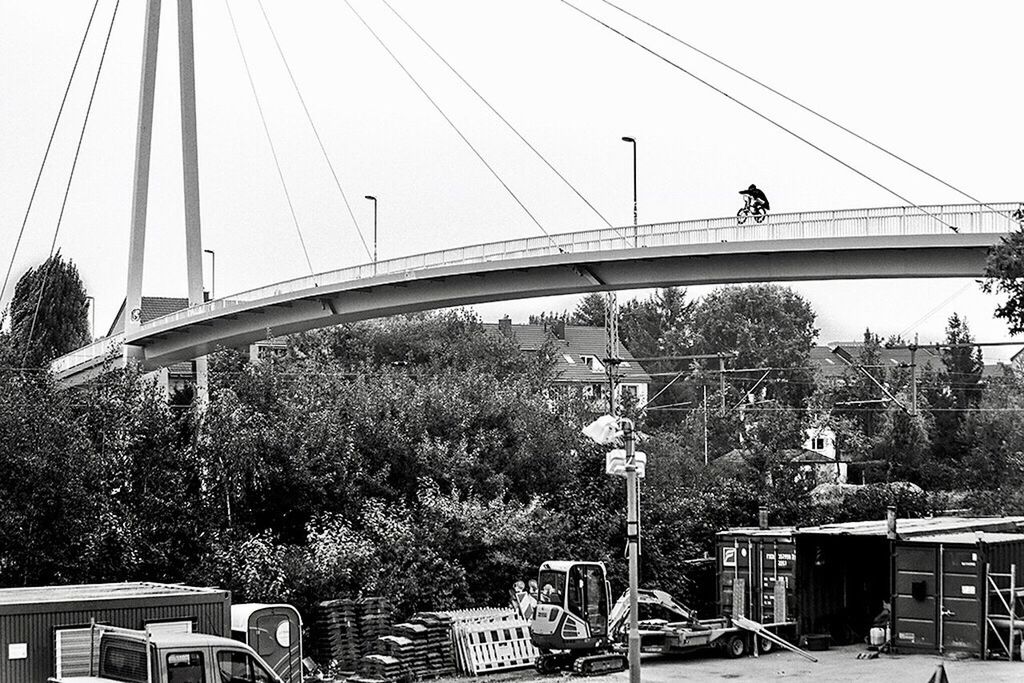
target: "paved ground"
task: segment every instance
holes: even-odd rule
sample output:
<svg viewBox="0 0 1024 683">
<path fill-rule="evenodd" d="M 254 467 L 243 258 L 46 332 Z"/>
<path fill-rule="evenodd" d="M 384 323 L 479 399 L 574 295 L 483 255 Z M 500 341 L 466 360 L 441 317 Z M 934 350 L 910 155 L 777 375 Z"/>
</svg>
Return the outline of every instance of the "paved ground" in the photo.
<svg viewBox="0 0 1024 683">
<path fill-rule="evenodd" d="M 816 681 L 862 683 L 872 682 L 927 683 L 939 663 L 944 664 L 949 683 L 1004 683 L 1024 681 L 1024 662 L 983 662 L 976 660 L 953 660 L 924 655 L 883 656 L 875 660 L 857 660 L 857 653 L 864 651 L 862 647 L 850 646 L 814 653 L 819 659 L 819 663 L 811 663 L 790 652 L 777 652 L 757 658 L 727 659 L 708 654 L 674 658 L 646 655 L 642 661 L 642 680 L 646 683 L 668 683 L 678 681 Z M 511 673 L 480 677 L 488 683 L 532 683 L 536 682 L 559 683 L 571 679 L 567 676 L 542 676 L 526 671 L 515 674 Z M 629 681 L 628 671 L 615 674 L 590 678 L 573 678 L 573 682 L 622 683 Z"/>
</svg>

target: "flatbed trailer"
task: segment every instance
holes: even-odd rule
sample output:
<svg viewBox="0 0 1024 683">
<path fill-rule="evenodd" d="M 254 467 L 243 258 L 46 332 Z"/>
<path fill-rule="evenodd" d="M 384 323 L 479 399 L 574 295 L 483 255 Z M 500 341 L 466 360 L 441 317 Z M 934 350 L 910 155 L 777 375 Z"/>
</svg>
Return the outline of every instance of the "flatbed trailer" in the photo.
<svg viewBox="0 0 1024 683">
<path fill-rule="evenodd" d="M 664 654 L 681 654 L 703 649 L 715 649 L 723 651 L 730 657 L 740 657 L 751 653 L 755 656 L 768 653 L 780 645 L 778 632 L 795 626 L 795 622 L 785 622 L 757 625 L 775 635 L 775 639 L 763 636 L 752 630 L 738 626 L 728 616 L 688 622 L 640 623 L 641 647 L 643 651 Z"/>
</svg>

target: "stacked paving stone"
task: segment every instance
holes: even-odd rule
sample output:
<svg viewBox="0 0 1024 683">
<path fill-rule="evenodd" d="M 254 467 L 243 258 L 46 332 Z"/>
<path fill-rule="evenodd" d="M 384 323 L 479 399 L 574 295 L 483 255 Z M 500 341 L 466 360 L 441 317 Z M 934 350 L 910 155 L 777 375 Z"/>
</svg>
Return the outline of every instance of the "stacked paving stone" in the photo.
<svg viewBox="0 0 1024 683">
<path fill-rule="evenodd" d="M 348 599 L 338 599 L 319 603 L 314 629 L 313 645 L 317 656 L 323 663 L 334 659 L 342 670 L 354 670 L 362 654 L 358 620 L 358 604 L 356 600 Z"/>
<path fill-rule="evenodd" d="M 401 683 L 411 680 L 411 676 L 408 670 L 400 660 L 392 656 L 377 654 L 372 654 L 364 657 L 360 660 L 358 674 L 354 677 L 348 679 L 349 683 Z"/>
<path fill-rule="evenodd" d="M 349 599 L 332 600 L 319 603 L 317 618 L 315 622 L 313 643 L 317 656 L 323 661 L 335 660 L 342 670 L 352 671 L 358 669 L 361 658 L 378 652 L 377 638 L 389 632 L 392 619 L 392 608 L 386 599 L 370 597 L 357 600 Z"/>
<path fill-rule="evenodd" d="M 358 600 L 359 615 L 358 620 L 358 626 L 361 646 L 360 651 L 363 656 L 380 652 L 380 647 L 377 641 L 380 637 L 390 633 L 393 620 L 393 608 L 385 598 L 369 597 Z"/>
<path fill-rule="evenodd" d="M 400 683 L 404 681 L 455 675 L 455 664 L 451 633 L 452 619 L 448 615 L 437 613 L 418 613 L 406 622 L 394 625 L 390 634 L 377 639 L 379 654 L 364 656 L 360 661 L 355 678 L 349 679 L 350 683 Z"/>
</svg>

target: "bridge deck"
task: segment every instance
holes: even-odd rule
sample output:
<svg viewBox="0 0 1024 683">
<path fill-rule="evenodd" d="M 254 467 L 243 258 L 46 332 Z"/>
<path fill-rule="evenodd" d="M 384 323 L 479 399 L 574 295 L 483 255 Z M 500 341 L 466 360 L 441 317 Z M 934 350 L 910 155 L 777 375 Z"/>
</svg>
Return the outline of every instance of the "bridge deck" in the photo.
<svg viewBox="0 0 1024 683">
<path fill-rule="evenodd" d="M 572 267 L 588 281 L 581 285 L 538 288 L 544 293 L 629 288 L 628 281 L 597 278 L 586 266 L 600 261 L 635 262 L 669 257 L 725 255 L 733 260 L 753 254 L 824 251 L 830 252 L 883 247 L 910 250 L 917 248 L 982 249 L 1018 225 L 1011 217 L 1018 203 L 923 206 L 928 215 L 912 206 L 775 214 L 759 225 L 751 219 L 739 226 L 735 217 L 704 219 L 574 232 L 473 245 L 391 259 L 297 278 L 220 298 L 147 322 L 127 340 L 123 334 L 102 339 L 53 361 L 51 368 L 61 378 L 95 367 L 125 342 L 145 347 L 199 324 L 210 325 L 236 318 L 239 313 L 289 306 L 298 301 L 314 301 L 331 314 L 311 315 L 322 319 L 303 326 L 291 319 L 280 333 L 341 322 L 331 298 L 340 294 L 469 276 L 483 277 L 514 268 L 518 272 L 555 267 Z M 500 292 L 452 298 L 448 305 L 525 296 L 520 292 L 502 296 Z M 945 271 L 929 273 L 911 268 L 907 276 L 942 276 Z M 897 273 L 865 271 L 866 277 L 896 277 Z M 835 277 L 856 277 L 848 268 L 835 273 Z M 224 340 L 239 342 L 241 335 L 225 334 Z M 179 360 L 184 352 L 179 350 L 165 360 Z M 827 277 L 819 272 L 808 272 L 807 278 Z M 964 274 L 979 274 L 975 263 Z M 670 280 L 686 283 L 686 277 L 670 276 Z M 419 309 L 437 307 L 432 299 Z M 956 236 L 943 222 L 958 227 Z M 400 310 L 417 310 L 407 303 Z M 361 317 L 352 311 L 347 319 Z"/>
</svg>

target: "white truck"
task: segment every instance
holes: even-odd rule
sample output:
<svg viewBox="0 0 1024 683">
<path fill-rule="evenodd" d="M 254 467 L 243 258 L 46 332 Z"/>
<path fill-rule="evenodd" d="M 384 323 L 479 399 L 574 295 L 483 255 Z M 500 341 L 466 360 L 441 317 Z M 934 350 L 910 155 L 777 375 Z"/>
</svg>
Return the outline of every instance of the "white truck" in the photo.
<svg viewBox="0 0 1024 683">
<path fill-rule="evenodd" d="M 236 640 L 217 636 L 193 633 L 155 633 L 94 625 L 90 658 L 90 676 L 52 677 L 48 683 L 282 683 L 281 678 L 248 646 Z"/>
</svg>

